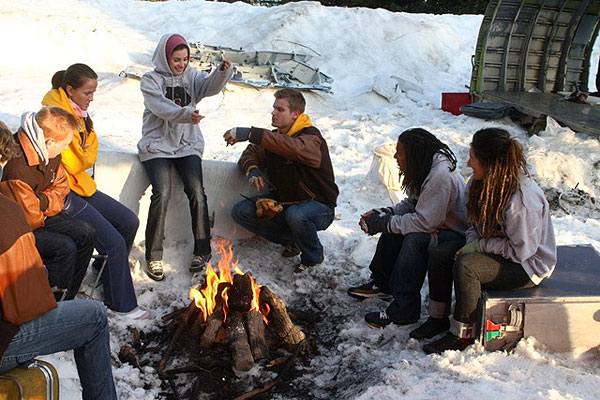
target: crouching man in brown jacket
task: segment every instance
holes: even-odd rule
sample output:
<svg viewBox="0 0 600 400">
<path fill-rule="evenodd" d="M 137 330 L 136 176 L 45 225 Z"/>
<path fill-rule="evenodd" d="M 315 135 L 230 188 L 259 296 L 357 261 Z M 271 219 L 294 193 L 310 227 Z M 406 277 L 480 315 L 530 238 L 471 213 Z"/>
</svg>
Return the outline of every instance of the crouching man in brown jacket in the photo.
<svg viewBox="0 0 600 400">
<path fill-rule="evenodd" d="M 236 127 L 226 132 L 224 137 L 228 144 L 246 141 L 251 142 L 242 154 L 238 163 L 241 169 L 249 178 L 249 182 L 258 192 L 264 188 L 267 180 L 274 186 L 273 193 L 238 202 L 232 209 L 232 218 L 245 228 L 270 241 L 284 246 L 283 257 L 290 257 L 300 254 L 300 263 L 295 266 L 295 272 L 300 272 L 323 261 L 323 247 L 318 238 L 317 231 L 327 229 L 333 220 L 337 197 L 339 193 L 335 180 L 327 144 L 318 129 L 312 125 L 310 117 L 304 113 L 306 101 L 299 91 L 291 89 L 283 89 L 276 92 L 272 115 L 272 126 L 278 129 L 272 131 L 255 127 L 249 128 Z M 276 200 L 269 202 L 259 200 L 266 197 Z M 260 213 L 264 216 L 257 216 L 257 203 Z"/>
</svg>

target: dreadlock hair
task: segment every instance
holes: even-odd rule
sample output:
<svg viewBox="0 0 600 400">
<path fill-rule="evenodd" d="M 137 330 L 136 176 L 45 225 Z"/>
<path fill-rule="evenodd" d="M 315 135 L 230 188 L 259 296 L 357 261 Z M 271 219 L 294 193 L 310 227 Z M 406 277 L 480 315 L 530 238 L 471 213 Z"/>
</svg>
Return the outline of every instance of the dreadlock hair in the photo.
<svg viewBox="0 0 600 400">
<path fill-rule="evenodd" d="M 432 134 L 424 129 L 420 128 L 413 128 L 405 131 L 400 134 L 398 138 L 398 143 L 403 143 L 406 155 L 406 171 L 400 171 L 401 185 L 402 189 L 416 195 L 420 195 L 422 184 L 429 173 L 431 169 L 433 157 L 438 152 L 446 156 L 451 164 L 450 171 L 456 170 L 457 161 L 455 155 L 449 147 L 438 139 Z"/>
<path fill-rule="evenodd" d="M 9 128 L 0 120 L 0 162 L 6 162 L 21 155 L 21 152 L 19 144 L 17 144 Z"/>
<path fill-rule="evenodd" d="M 521 174 L 528 175 L 527 166 L 522 147 L 506 130 L 498 128 L 487 128 L 478 131 L 474 134 L 471 147 L 475 156 L 484 168 L 485 174 L 483 180 L 473 180 L 469 190 L 467 206 L 467 222 L 471 223 L 479 229 L 481 236 L 485 238 L 505 236 L 503 229 L 503 212 L 513 195 L 520 186 Z"/>
</svg>

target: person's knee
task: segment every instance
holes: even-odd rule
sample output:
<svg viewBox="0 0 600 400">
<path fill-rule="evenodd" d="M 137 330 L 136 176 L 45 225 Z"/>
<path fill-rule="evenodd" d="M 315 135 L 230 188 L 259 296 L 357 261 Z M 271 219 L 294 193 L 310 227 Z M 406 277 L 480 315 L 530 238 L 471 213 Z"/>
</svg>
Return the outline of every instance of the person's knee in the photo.
<svg viewBox="0 0 600 400">
<path fill-rule="evenodd" d="M 238 223 L 241 223 L 255 218 L 256 212 L 254 205 L 247 200 L 244 200 L 237 203 L 232 207 L 231 214 L 232 219 Z"/>
<path fill-rule="evenodd" d="M 286 222 L 290 228 L 294 229 L 294 227 L 298 227 L 303 226 L 310 222 L 308 217 L 301 207 L 289 207 L 286 211 L 285 216 Z"/>
<path fill-rule="evenodd" d="M 474 254 L 466 254 L 458 257 L 454 263 L 453 270 L 453 278 L 455 282 L 461 282 L 469 278 L 475 277 L 476 275 L 474 268 L 473 259 Z"/>
</svg>

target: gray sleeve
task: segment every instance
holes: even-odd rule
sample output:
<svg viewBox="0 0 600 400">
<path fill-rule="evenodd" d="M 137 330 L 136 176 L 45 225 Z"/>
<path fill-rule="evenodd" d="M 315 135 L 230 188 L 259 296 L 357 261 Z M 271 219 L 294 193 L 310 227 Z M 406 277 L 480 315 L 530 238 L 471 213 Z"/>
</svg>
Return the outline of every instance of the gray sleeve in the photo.
<svg viewBox="0 0 600 400">
<path fill-rule="evenodd" d="M 169 99 L 164 96 L 162 85 L 152 76 L 147 74 L 142 77 L 140 85 L 144 100 L 144 106 L 155 115 L 159 118 L 175 123 L 191 123 L 191 115 L 195 110 L 194 106 L 190 105 L 183 107 L 179 106 Z"/>
<path fill-rule="evenodd" d="M 531 257 L 535 254 L 541 242 L 542 236 L 543 219 L 541 211 L 529 211 L 521 202 L 514 201 L 509 204 L 504 214 L 504 220 L 506 237 L 502 238 L 492 238 L 480 240 L 480 247 L 482 252 L 496 254 L 520 264 Z"/>
<path fill-rule="evenodd" d="M 225 86 L 231 77 L 233 72 L 233 67 L 230 67 L 228 70 L 222 71 L 218 68 L 216 69 L 209 75 L 205 72 L 196 71 L 194 78 L 194 89 L 196 102 L 199 102 L 202 98 L 218 94 Z"/>
<path fill-rule="evenodd" d="M 390 224 L 391 232 L 404 234 L 420 232 L 426 233 L 430 233 L 437 230 L 440 225 L 445 221 L 447 213 L 448 205 L 451 201 L 453 195 L 452 180 L 444 174 L 433 177 L 423 185 L 423 188 L 416 204 L 414 212 L 392 217 Z"/>
<path fill-rule="evenodd" d="M 415 207 L 416 201 L 415 199 L 407 198 L 406 198 L 392 207 L 393 209 L 393 214 L 396 215 L 403 215 L 407 213 L 410 213 L 415 211 Z"/>
</svg>

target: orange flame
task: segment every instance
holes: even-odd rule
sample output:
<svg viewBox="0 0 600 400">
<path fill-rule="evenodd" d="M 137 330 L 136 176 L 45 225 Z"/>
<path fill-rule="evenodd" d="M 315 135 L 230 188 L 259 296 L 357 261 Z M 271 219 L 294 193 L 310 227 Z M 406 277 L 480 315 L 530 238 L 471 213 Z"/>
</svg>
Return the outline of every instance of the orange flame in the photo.
<svg viewBox="0 0 600 400">
<path fill-rule="evenodd" d="M 211 262 L 207 263 L 206 276 L 206 287 L 199 289 L 191 288 L 189 295 L 197 307 L 201 309 L 203 320 L 207 321 L 208 317 L 213 313 L 217 304 L 218 287 L 220 283 L 225 282 L 233 285 L 233 279 L 231 269 L 232 266 L 236 274 L 245 274 L 238 268 L 239 260 L 232 261 L 234 257 L 232 245 L 227 240 L 219 240 L 217 252 L 222 255 L 218 263 L 218 274 L 213 268 Z M 253 296 L 251 303 L 251 309 L 262 313 L 265 323 L 267 323 L 267 316 L 270 310 L 266 304 L 262 311 L 259 302 L 259 298 L 261 285 L 257 285 L 253 277 L 249 274 Z M 224 315 L 225 320 L 228 312 L 228 286 L 221 293 Z"/>
</svg>

